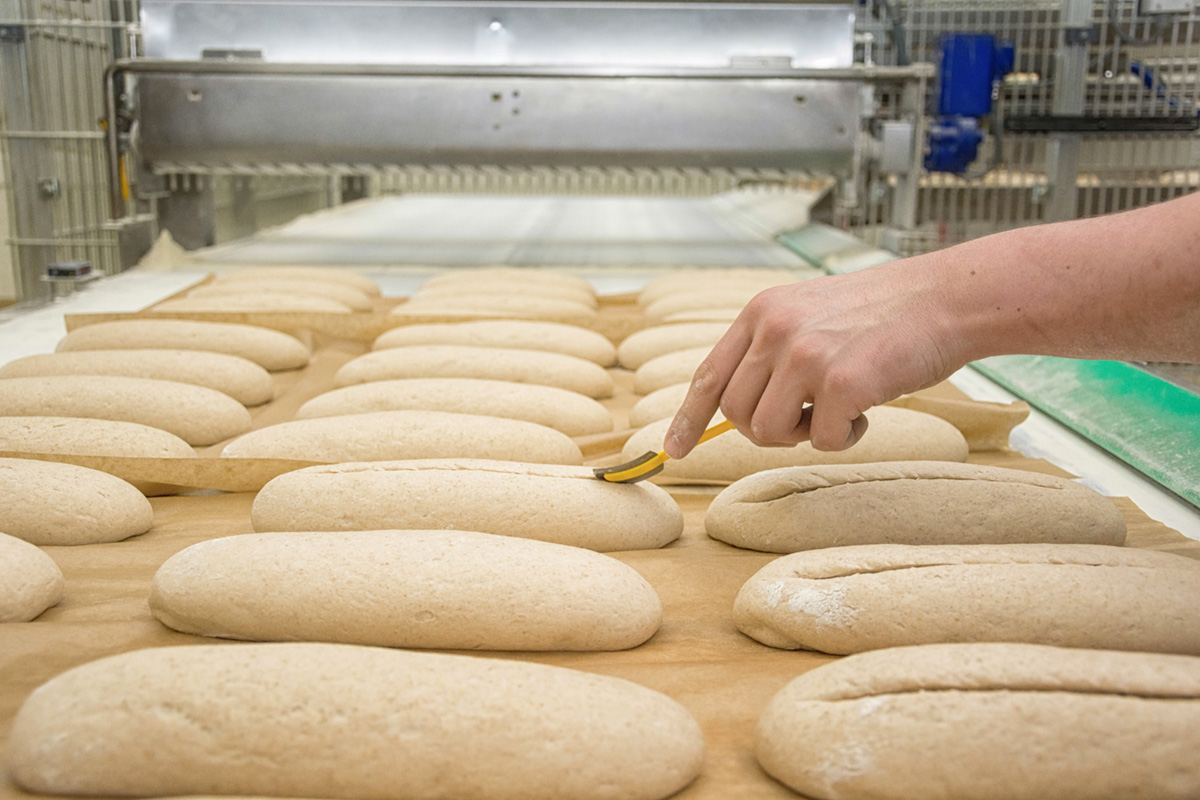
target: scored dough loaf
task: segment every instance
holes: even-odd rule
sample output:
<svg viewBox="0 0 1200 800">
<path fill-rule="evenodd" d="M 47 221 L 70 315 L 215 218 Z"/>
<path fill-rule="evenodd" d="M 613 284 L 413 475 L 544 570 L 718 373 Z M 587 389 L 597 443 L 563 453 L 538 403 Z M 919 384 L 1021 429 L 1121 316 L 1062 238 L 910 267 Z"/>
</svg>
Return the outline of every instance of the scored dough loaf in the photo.
<svg viewBox="0 0 1200 800">
<path fill-rule="evenodd" d="M 666 387 L 682 383 L 690 383 L 699 365 L 708 355 L 712 348 L 707 345 L 668 353 L 654 358 L 642 364 L 636 371 L 634 375 L 633 389 L 635 393 L 645 395 Z"/>
<path fill-rule="evenodd" d="M 0 458 L 0 501 L 5 507 L 4 532 L 36 545 L 77 545 L 119 541 L 148 531 L 154 521 L 151 505 L 134 486 L 121 479 L 103 472 L 74 465 L 21 458 Z"/>
<path fill-rule="evenodd" d="M 754 473 L 783 467 L 825 464 L 923 460 L 946 461 L 966 461 L 968 449 L 962 434 L 949 423 L 928 414 L 885 406 L 873 408 L 868 412 L 869 426 L 863 438 L 849 450 L 834 452 L 816 451 L 807 441 L 792 448 L 760 448 L 736 432 L 727 433 L 699 446 L 684 459 L 667 461 L 656 482 L 682 482 L 729 483 Z M 661 450 L 664 437 L 671 420 L 666 418 L 649 424 L 630 437 L 622 451 L 622 460 L 631 460 L 650 450 Z"/>
<path fill-rule="evenodd" d="M 0 379 L 0 416 L 56 416 L 98 418 L 143 424 L 173 433 L 193 445 L 210 445 L 251 429 L 251 418 L 245 407 L 227 395 L 205 387 L 171 381 L 109 376 L 70 375 Z"/>
<path fill-rule="evenodd" d="M 155 574 L 148 604 L 161 623 L 185 633 L 258 641 L 313 641 L 428 649 L 551 651 L 625 650 L 642 644 L 659 629 L 663 607 L 653 588 L 634 569 L 611 557 L 574 547 L 470 531 L 432 530 L 373 530 L 249 534 L 200 542 L 170 557 Z"/>
<path fill-rule="evenodd" d="M 227 280 L 220 277 L 213 281 L 188 291 L 187 297 L 214 297 L 231 294 L 247 294 L 256 292 L 314 296 L 329 298 L 345 305 L 355 311 L 370 311 L 373 306 L 372 297 L 359 288 L 339 282 L 314 279 L 261 279 Z"/>
<path fill-rule="evenodd" d="M 615 348 L 609 340 L 601 334 L 585 328 L 561 323 L 520 320 L 481 320 L 469 322 L 414 324 L 394 328 L 380 335 L 374 342 L 373 350 L 416 345 L 456 345 L 556 352 L 583 358 L 604 367 L 611 366 L 616 359 Z"/>
<path fill-rule="evenodd" d="M 444 283 L 420 287 L 414 296 L 424 298 L 440 297 L 452 299 L 465 294 L 483 295 L 487 294 L 516 295 L 562 299 L 596 308 L 598 304 L 594 291 L 569 285 L 541 282 L 518 281 L 502 278 L 483 278 L 471 283 Z"/>
<path fill-rule="evenodd" d="M 152 311 L 169 312 L 281 311 L 351 313 L 350 307 L 335 300 L 308 295 L 288 294 L 278 292 L 268 293 L 257 291 L 243 294 L 235 293 L 212 296 L 191 296 L 160 302 L 151 307 Z"/>
<path fill-rule="evenodd" d="M 560 388 L 504 381 L 461 378 L 415 378 L 373 382 L 336 389 L 313 398 L 300 407 L 295 416 L 300 419 L 394 410 L 432 410 L 519 419 L 553 428 L 573 437 L 608 432 L 614 428 L 613 416 L 602 404 L 581 394 Z"/>
<path fill-rule="evenodd" d="M 464 285 L 469 286 L 483 280 L 499 280 L 522 284 L 567 286 L 583 292 L 595 292 L 588 280 L 563 272 L 537 268 L 496 266 L 492 267 L 457 269 L 433 276 L 422 283 L 422 288 L 451 285 Z"/>
<path fill-rule="evenodd" d="M 476 378 L 553 386 L 596 398 L 610 397 L 614 389 L 613 380 L 603 368 L 592 362 L 569 355 L 542 351 L 450 345 L 418 345 L 373 351 L 356 358 L 343 365 L 334 376 L 334 384 L 339 387 L 384 380 L 408 378 Z"/>
<path fill-rule="evenodd" d="M 391 313 L 404 316 L 472 312 L 494 313 L 498 315 L 537 320 L 560 320 L 564 319 L 593 320 L 597 310 L 582 302 L 548 297 L 519 294 L 488 294 L 424 295 L 417 294 L 404 303 L 395 307 Z"/>
<path fill-rule="evenodd" d="M 217 279 L 222 282 L 277 280 L 308 280 L 332 282 L 352 287 L 371 297 L 378 297 L 382 294 L 379 286 L 371 279 L 345 268 L 310 266 L 249 266 L 219 275 Z"/>
<path fill-rule="evenodd" d="M 467 530 L 560 543 L 600 551 L 659 548 L 677 539 L 683 531 L 682 511 L 666 491 L 649 483 L 617 484 L 596 480 L 592 468 L 465 459 L 435 459 L 312 467 L 284 474 L 267 483 L 254 500 L 251 518 L 256 531 L 349 530 L 428 528 Z"/>
<path fill-rule="evenodd" d="M 909 800 L 914 797 L 965 800 L 1085 800 L 1122 797 L 1189 798 L 1200 795 L 1200 762 L 1195 757 L 1195 733 L 1200 727 L 1200 660 L 1186 656 L 1082 650 L 1015 644 L 949 644 L 885 650 L 851 656 L 813 669 L 790 682 L 770 701 L 758 721 L 755 737 L 756 758 L 768 774 L 804 795 L 822 800 Z"/>
<path fill-rule="evenodd" d="M 636 370 L 650 360 L 669 353 L 701 347 L 712 348 L 730 327 L 725 323 L 685 323 L 647 328 L 634 333 L 622 341 L 618 348 L 618 360 L 621 367 Z"/>
<path fill-rule="evenodd" d="M 639 428 L 661 419 L 673 418 L 682 404 L 690 387 L 689 381 L 670 385 L 649 393 L 635 403 L 629 414 L 629 423 L 631 427 Z"/>
<path fill-rule="evenodd" d="M 580 448 L 568 437 L 559 431 L 530 422 L 493 417 L 432 411 L 390 411 L 308 419 L 281 423 L 247 433 L 225 446 L 222 457 L 277 458 L 334 462 L 437 458 L 476 458 L 510 460 L 519 458 L 538 463 L 579 465 L 583 462 Z"/>
<path fill-rule="evenodd" d="M 181 320 L 127 319 L 118 321 L 94 323 L 71 331 L 58 344 L 58 351 L 150 349 L 174 349 L 208 351 L 241 356 L 271 371 L 297 369 L 308 364 L 310 356 L 309 348 L 294 337 L 282 332 L 256 326 L 228 323 Z"/>
<path fill-rule="evenodd" d="M 756 287 L 760 290 L 779 285 L 794 283 L 824 273 L 810 268 L 792 269 L 755 268 L 741 267 L 724 269 L 712 268 L 673 270 L 649 281 L 638 297 L 638 304 L 644 307 L 665 296 L 681 292 L 695 291 L 699 286 L 706 289 L 743 288 Z"/>
<path fill-rule="evenodd" d="M 64 593 L 64 579 L 60 569 L 50 556 L 31 543 L 5 533 L 0 533 L 0 623 L 32 621 L 47 609 L 61 601 Z"/>
<path fill-rule="evenodd" d="M 1200 562 L 1170 553 L 1112 546 L 1075 544 L 973 545 L 863 545 L 802 552 L 775 559 L 746 582 L 735 600 L 734 619 L 740 631 L 770 646 L 842 654 L 889 647 L 947 642 L 1011 642 L 1200 655 Z"/>
<path fill-rule="evenodd" d="M 704 523 L 709 536 L 739 547 L 781 553 L 858 544 L 950 544 L 1067 543 L 1122 545 L 1127 529 L 1118 508 L 1100 493 L 1067 479 L 1019 470 L 950 462 L 914 461 L 782 468 L 750 475 L 725 488 L 711 503 Z"/>
<path fill-rule="evenodd" d="M 665 695 L 624 680 L 557 667 L 499 659 L 332 644 L 289 643 L 154 648 L 106 658 L 62 673 L 32 693 L 18 713 L 10 731 L 6 753 L 12 778 L 27 790 L 49 794 L 167 796 L 201 793 L 371 800 L 444 797 L 460 800 L 612 800 L 661 800 L 694 780 L 704 759 L 701 728 L 683 707 Z"/>
<path fill-rule="evenodd" d="M 182 350 L 164 350 L 142 349 L 127 351 L 101 350 L 63 352 L 26 356 L 0 367 L 0 378 L 60 375 L 106 375 L 167 380 L 203 386 L 224 393 L 246 406 L 262 405 L 273 398 L 273 386 L 271 376 L 264 368 L 247 359 L 222 353 Z"/>
</svg>

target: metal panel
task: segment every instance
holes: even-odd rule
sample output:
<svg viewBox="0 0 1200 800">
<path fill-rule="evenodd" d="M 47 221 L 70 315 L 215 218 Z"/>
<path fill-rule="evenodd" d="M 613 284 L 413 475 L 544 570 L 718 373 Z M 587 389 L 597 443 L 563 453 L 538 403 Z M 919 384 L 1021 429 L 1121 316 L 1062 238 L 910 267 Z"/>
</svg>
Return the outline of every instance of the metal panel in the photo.
<svg viewBox="0 0 1200 800">
<path fill-rule="evenodd" d="M 224 0 L 146 0 L 141 4 L 145 53 L 150 59 L 199 60 L 206 51 L 259 52 L 264 60 L 278 63 L 476 65 L 573 65 L 722 67 L 741 59 L 767 59 L 785 66 L 842 67 L 852 64 L 854 19 L 852 4 L 658 3 L 582 2 L 333 2 L 317 0 L 257 0 L 249 3 Z"/>
<path fill-rule="evenodd" d="M 774 79 L 570 78 L 492 77 L 201 75 L 142 74 L 139 78 L 142 156 L 149 162 L 165 161 L 204 165 L 243 163 L 484 164 L 540 166 L 603 166 L 838 167 L 851 159 L 856 131 L 856 86 L 850 82 Z"/>
</svg>

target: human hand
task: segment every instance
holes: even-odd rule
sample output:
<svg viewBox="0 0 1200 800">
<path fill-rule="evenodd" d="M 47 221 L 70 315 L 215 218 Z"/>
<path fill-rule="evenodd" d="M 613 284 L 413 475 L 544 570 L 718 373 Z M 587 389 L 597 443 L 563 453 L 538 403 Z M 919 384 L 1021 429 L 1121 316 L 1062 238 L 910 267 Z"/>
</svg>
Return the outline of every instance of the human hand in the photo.
<svg viewBox="0 0 1200 800">
<path fill-rule="evenodd" d="M 941 292 L 934 271 L 908 262 L 895 262 L 852 274 L 817 278 L 805 282 L 769 289 L 755 296 L 697 370 L 686 397 L 666 434 L 665 449 L 673 459 L 688 454 L 718 408 L 748 439 L 761 446 L 792 446 L 808 439 L 817 450 L 843 450 L 857 442 L 868 427 L 864 411 L 896 397 L 939 382 L 965 363 L 940 302 Z"/>
</svg>

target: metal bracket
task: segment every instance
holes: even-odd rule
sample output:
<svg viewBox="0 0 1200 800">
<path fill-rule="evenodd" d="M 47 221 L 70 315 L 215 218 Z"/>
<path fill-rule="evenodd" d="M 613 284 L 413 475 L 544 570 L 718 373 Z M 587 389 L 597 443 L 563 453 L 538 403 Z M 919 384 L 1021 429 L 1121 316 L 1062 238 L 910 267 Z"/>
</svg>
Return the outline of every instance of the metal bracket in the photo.
<svg viewBox="0 0 1200 800">
<path fill-rule="evenodd" d="M 1082 27 L 1067 27 L 1063 29 L 1064 37 L 1064 43 L 1069 46 L 1086 46 L 1100 41 L 1099 26 L 1084 26 Z"/>
<path fill-rule="evenodd" d="M 26 27 L 22 25 L 5 24 L 0 26 L 0 42 L 21 43 L 25 42 L 26 38 Z"/>
</svg>

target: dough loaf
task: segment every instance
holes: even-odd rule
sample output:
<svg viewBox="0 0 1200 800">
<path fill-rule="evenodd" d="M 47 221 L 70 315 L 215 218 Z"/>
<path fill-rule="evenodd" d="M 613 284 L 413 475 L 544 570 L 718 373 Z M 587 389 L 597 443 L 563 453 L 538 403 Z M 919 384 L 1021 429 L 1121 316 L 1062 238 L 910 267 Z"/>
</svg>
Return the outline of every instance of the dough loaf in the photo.
<svg viewBox="0 0 1200 800">
<path fill-rule="evenodd" d="M 693 291 L 700 287 L 707 289 L 742 288 L 756 288 L 760 290 L 779 285 L 794 283 L 824 273 L 810 268 L 790 269 L 756 268 L 741 267 L 724 269 L 717 268 L 684 269 L 668 272 L 649 281 L 638 297 L 638 304 L 644 307 L 667 295 Z"/>
<path fill-rule="evenodd" d="M 725 306 L 727 307 L 697 309 L 681 311 L 670 314 L 658 320 L 658 324 L 694 323 L 709 322 L 718 322 L 730 325 L 740 316 L 743 306 Z"/>
<path fill-rule="evenodd" d="M 282 280 L 286 281 L 307 280 L 332 282 L 352 287 L 371 297 L 379 297 L 381 293 L 379 286 L 371 279 L 345 268 L 309 266 L 249 266 L 219 275 L 217 279 L 221 282 L 248 281 L 254 282 Z"/>
<path fill-rule="evenodd" d="M 403 797 L 445 797 L 460 800 L 548 800 L 552 798 L 656 800 L 672 795 L 696 778 L 704 758 L 701 728 L 682 706 L 662 694 L 620 679 L 532 663 L 344 645 L 291 643 L 156 648 L 118 655 L 68 670 L 33 692 L 18 713 L 8 739 L 7 755 L 12 779 L 29 791 L 54 794 L 148 796 L 201 794 L 379 800 Z"/>
<path fill-rule="evenodd" d="M 173 433 L 193 445 L 209 445 L 245 432 L 251 428 L 251 418 L 245 407 L 228 396 L 208 388 L 173 381 L 107 376 L 72 375 L 0 379 L 0 416 L 55 416 L 99 418 L 143 424 Z"/>
<path fill-rule="evenodd" d="M 611 413 L 597 401 L 578 393 L 554 387 L 505 381 L 462 378 L 414 378 L 358 384 L 330 391 L 306 402 L 295 414 L 298 419 L 395 410 L 432 410 L 519 419 L 553 428 L 573 437 L 612 431 L 614 424 Z"/>
<path fill-rule="evenodd" d="M 601 651 L 634 648 L 649 639 L 661 624 L 662 608 L 656 592 L 634 569 L 611 557 L 574 547 L 468 531 L 432 530 L 378 530 L 250 534 L 200 542 L 169 558 L 154 576 L 149 602 L 152 612 L 164 625 L 186 633 L 259 641 L 313 641 L 428 649 L 547 651 Z"/>
<path fill-rule="evenodd" d="M 690 387 L 690 382 L 682 382 L 663 387 L 647 394 L 635 403 L 629 414 L 629 423 L 631 427 L 639 428 L 661 419 L 673 418 L 682 404 Z"/>
<path fill-rule="evenodd" d="M 0 458 L 0 501 L 5 509 L 4 532 L 36 545 L 77 545 L 119 541 L 148 531 L 154 521 L 151 505 L 134 486 L 121 479 L 103 472 L 69 464 L 18 458 Z"/>
<path fill-rule="evenodd" d="M 743 307 L 762 290 L 759 286 L 726 286 L 719 288 L 699 288 L 688 291 L 671 293 L 647 305 L 644 309 L 646 319 L 657 324 L 674 314 L 709 309 L 720 309 L 734 307 Z"/>
<path fill-rule="evenodd" d="M 415 295 L 406 302 L 394 308 L 392 314 L 405 316 L 420 315 L 434 315 L 467 312 L 493 312 L 500 316 L 506 316 L 536 320 L 590 320 L 595 318 L 597 311 L 584 302 L 524 294 L 464 294 L 451 295 Z"/>
<path fill-rule="evenodd" d="M 649 360 L 635 371 L 633 387 L 635 393 L 645 395 L 666 387 L 681 383 L 690 383 L 698 367 L 711 351 L 711 347 L 703 346 L 665 354 Z"/>
<path fill-rule="evenodd" d="M 394 328 L 380 335 L 372 348 L 376 350 L 415 345 L 459 345 L 556 352 L 589 360 L 603 367 L 612 366 L 616 358 L 614 346 L 606 337 L 589 329 L 560 323 L 519 320 L 483 320 L 474 322 L 414 324 Z"/>
<path fill-rule="evenodd" d="M 333 462 L 436 458 L 476 458 L 510 460 L 520 458 L 539 463 L 580 465 L 583 456 L 578 446 L 563 433 L 535 423 L 492 417 L 431 411 L 391 411 L 290 421 L 252 431 L 227 444 L 221 454 L 226 457 L 277 458 Z"/>
<path fill-rule="evenodd" d="M 659 548 L 677 539 L 683 531 L 683 516 L 676 502 L 662 489 L 649 483 L 615 484 L 596 480 L 591 468 L 466 459 L 436 459 L 313 467 L 291 472 L 273 479 L 256 495 L 251 518 L 256 531 L 406 529 L 430 528 L 483 531 L 488 533 L 552 542 L 601 551 Z"/>
<path fill-rule="evenodd" d="M 712 348 L 730 327 L 725 323 L 686 323 L 682 324 L 658 326 L 644 329 L 633 334 L 623 340 L 618 348 L 618 361 L 622 367 L 635 370 L 650 360 L 669 353 L 701 347 Z"/>
<path fill-rule="evenodd" d="M 152 311 L 167 312 L 286 311 L 336 313 L 350 313 L 351 309 L 344 304 L 331 299 L 306 295 L 256 291 L 243 294 L 239 293 L 222 294 L 214 296 L 191 296 L 160 302 L 151 307 Z"/>
<path fill-rule="evenodd" d="M 963 800 L 1077 800 L 1124 797 L 1189 798 L 1200 795 L 1200 764 L 1195 757 L 1195 733 L 1200 727 L 1200 659 L 1184 656 L 1083 650 L 1012 644 L 950 644 L 892 649 L 851 656 L 814 669 L 793 680 L 770 701 L 759 720 L 754 741 L 758 761 L 770 775 L 805 796 L 826 800 L 902 800 L 936 798 Z"/>
<path fill-rule="evenodd" d="M 867 545 L 824 549 L 783 556 L 764 567 L 743 586 L 735 601 L 734 620 L 740 631 L 770 646 L 842 654 L 906 645 L 952 642 L 1008 642 L 1200 655 L 1200 562 L 1164 552 L 1097 545 L 1012 544 L 1008 545 Z"/>
<path fill-rule="evenodd" d="M 27 356 L 0 367 L 0 378 L 63 375 L 106 375 L 167 380 L 203 386 L 226 394 L 246 406 L 260 405 L 273 399 L 273 386 L 271 376 L 264 368 L 245 358 L 220 353 L 183 350 L 160 350 L 144 349 L 128 351 L 102 350 L 67 352 Z"/>
<path fill-rule="evenodd" d="M 1018 470 L 950 462 L 916 461 L 783 468 L 750 475 L 725 488 L 710 505 L 704 524 L 710 537 L 741 547 L 780 553 L 859 544 L 950 544 L 1071 543 L 1119 545 L 1125 542 L 1126 525 L 1115 505 L 1099 493 L 1067 479 Z"/>
<path fill-rule="evenodd" d="M 856 445 L 844 451 L 834 452 L 817 451 L 805 442 L 793 448 L 760 448 L 736 432 L 730 432 L 701 445 L 684 459 L 668 461 L 656 481 L 679 483 L 730 483 L 753 473 L 776 468 L 822 464 L 924 460 L 947 461 L 966 461 L 968 449 L 962 434 L 948 422 L 924 413 L 884 406 L 871 409 L 867 414 L 870 422 L 866 433 Z M 630 460 L 650 450 L 660 450 L 670 419 L 666 418 L 647 425 L 629 439 L 622 451 L 622 460 Z"/>
<path fill-rule="evenodd" d="M 356 311 L 371 311 L 373 306 L 372 297 L 357 287 L 338 282 L 312 279 L 255 279 L 227 280 L 219 277 L 212 282 L 198 287 L 188 292 L 187 297 L 217 297 L 230 294 L 279 293 L 327 298 L 338 302 Z"/>
<path fill-rule="evenodd" d="M 94 350 L 173 349 L 209 351 L 241 356 L 271 371 L 296 369 L 307 365 L 310 355 L 308 347 L 294 337 L 279 331 L 243 324 L 183 320 L 127 319 L 91 324 L 71 331 L 58 345 L 58 351 Z"/>
<path fill-rule="evenodd" d="M 530 285 L 554 285 L 571 287 L 579 291 L 594 292 L 592 286 L 586 279 L 562 272 L 537 268 L 496 266 L 479 268 L 457 269 L 433 276 L 422 284 L 422 288 L 451 285 L 469 286 L 484 280 L 498 280 Z"/>
<path fill-rule="evenodd" d="M 597 398 L 612 396 L 614 388 L 612 378 L 597 364 L 573 356 L 541 351 L 450 345 L 426 345 L 377 350 L 347 362 L 335 373 L 334 382 L 337 387 L 383 380 L 409 378 L 474 378 L 553 386 Z"/>
<path fill-rule="evenodd" d="M 495 294 L 502 295 L 521 295 L 566 300 L 595 308 L 598 304 L 594 291 L 564 284 L 541 282 L 517 281 L 504 278 L 483 278 L 471 283 L 445 283 L 423 286 L 416 292 L 415 297 L 426 298 L 440 297 L 451 300 L 464 294 L 485 295 Z"/>
<path fill-rule="evenodd" d="M 34 545 L 22 539 L 0 532 L 0 623 L 25 622 L 33 620 L 49 608 L 61 601 L 64 593 L 64 578 L 57 564 L 45 553 Z"/>
<path fill-rule="evenodd" d="M 196 456 L 195 450 L 182 439 L 164 430 L 136 423 L 84 418 L 41 416 L 0 417 L 0 452 L 10 452 L 156 458 L 190 458 Z"/>
</svg>

